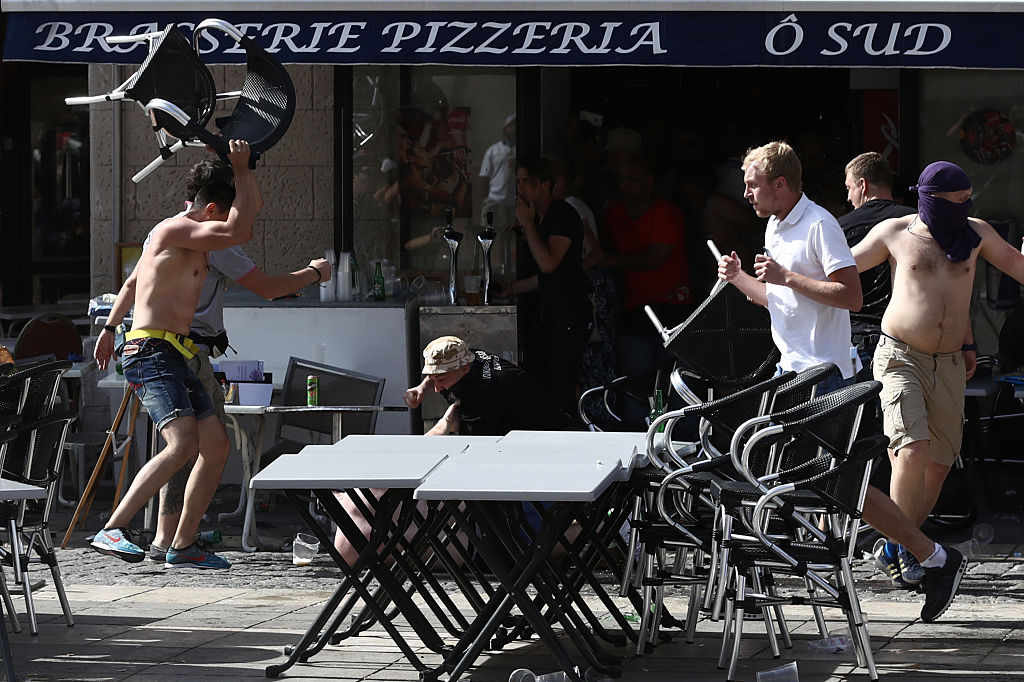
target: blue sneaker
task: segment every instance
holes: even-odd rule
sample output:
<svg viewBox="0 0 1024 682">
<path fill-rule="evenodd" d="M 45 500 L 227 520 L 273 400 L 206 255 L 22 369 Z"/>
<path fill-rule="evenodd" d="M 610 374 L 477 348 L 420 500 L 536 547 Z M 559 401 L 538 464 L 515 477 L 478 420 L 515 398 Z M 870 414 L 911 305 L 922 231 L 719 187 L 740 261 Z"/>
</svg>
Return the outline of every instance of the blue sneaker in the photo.
<svg viewBox="0 0 1024 682">
<path fill-rule="evenodd" d="M 133 534 L 129 529 L 123 528 L 103 529 L 94 536 L 90 545 L 97 552 L 114 556 L 130 563 L 135 563 L 143 561 L 146 555 L 144 551 L 131 541 Z"/>
<path fill-rule="evenodd" d="M 900 572 L 903 581 L 910 585 L 915 586 L 921 583 L 925 576 L 925 571 L 920 565 L 916 558 L 907 550 L 901 546 L 898 553 Z"/>
<path fill-rule="evenodd" d="M 231 567 L 230 562 L 201 547 L 196 542 L 184 549 L 168 548 L 166 554 L 165 568 L 179 568 L 188 567 L 206 569 L 226 569 Z"/>
<path fill-rule="evenodd" d="M 901 572 L 898 555 L 890 553 L 887 543 L 883 538 L 876 542 L 872 553 L 879 567 L 894 586 L 904 589 L 908 589 L 911 587 L 904 579 Z"/>
</svg>

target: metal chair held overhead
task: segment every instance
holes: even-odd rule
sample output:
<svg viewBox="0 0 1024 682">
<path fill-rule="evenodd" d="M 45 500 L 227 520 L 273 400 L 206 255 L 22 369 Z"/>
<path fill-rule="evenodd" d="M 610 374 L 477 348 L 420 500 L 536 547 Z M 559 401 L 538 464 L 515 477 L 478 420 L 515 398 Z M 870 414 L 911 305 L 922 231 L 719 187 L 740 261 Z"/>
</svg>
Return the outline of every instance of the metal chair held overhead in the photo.
<svg viewBox="0 0 1024 682">
<path fill-rule="evenodd" d="M 76 105 L 125 100 L 134 101 L 150 116 L 160 155 L 132 179 L 138 182 L 196 137 L 196 131 L 204 128 L 212 116 L 217 100 L 216 86 L 212 75 L 179 27 L 172 23 L 159 32 L 106 38 L 107 44 L 114 44 L 146 41 L 149 46 L 149 53 L 139 69 L 114 90 L 103 95 L 65 98 L 67 105 Z"/>
</svg>

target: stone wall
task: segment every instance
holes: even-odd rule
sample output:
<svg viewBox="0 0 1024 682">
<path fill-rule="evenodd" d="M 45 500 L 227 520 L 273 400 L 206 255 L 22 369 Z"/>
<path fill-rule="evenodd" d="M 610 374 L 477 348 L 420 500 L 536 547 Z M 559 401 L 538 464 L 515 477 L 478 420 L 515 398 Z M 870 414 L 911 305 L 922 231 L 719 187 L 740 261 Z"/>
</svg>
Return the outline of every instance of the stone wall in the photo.
<svg viewBox="0 0 1024 682">
<path fill-rule="evenodd" d="M 259 267 L 272 274 L 299 269 L 333 244 L 334 192 L 333 66 L 287 66 L 296 88 L 297 105 L 294 119 L 285 137 L 262 157 L 256 169 L 265 204 L 257 219 L 253 239 L 243 247 Z M 121 242 L 142 242 L 150 229 L 161 220 L 182 210 L 184 198 L 184 178 L 189 167 L 209 154 L 205 150 L 190 147 L 178 153 L 137 185 L 130 178 L 157 156 L 157 146 L 147 118 L 133 102 L 93 104 L 90 113 L 91 163 L 91 295 L 116 291 L 117 283 L 111 282 L 111 262 L 113 217 L 118 210 L 122 220 Z M 103 94 L 129 76 L 135 67 L 89 66 L 89 94 Z M 113 116 L 120 116 L 122 128 L 120 206 L 112 206 Z M 236 66 L 215 66 L 211 68 L 219 91 L 240 90 L 245 68 Z M 225 115 L 235 103 L 229 99 L 215 115 Z"/>
</svg>

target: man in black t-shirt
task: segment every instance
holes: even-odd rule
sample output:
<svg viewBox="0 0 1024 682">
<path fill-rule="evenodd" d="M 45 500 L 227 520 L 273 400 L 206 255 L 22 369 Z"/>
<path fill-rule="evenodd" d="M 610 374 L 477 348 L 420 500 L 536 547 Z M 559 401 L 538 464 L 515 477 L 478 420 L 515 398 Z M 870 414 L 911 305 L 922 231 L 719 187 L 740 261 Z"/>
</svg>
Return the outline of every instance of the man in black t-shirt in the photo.
<svg viewBox="0 0 1024 682">
<path fill-rule="evenodd" d="M 900 217 L 915 213 L 914 209 L 896 203 L 892 197 L 893 172 L 889 164 L 882 155 L 876 152 L 866 152 L 856 157 L 847 164 L 845 182 L 848 192 L 848 200 L 855 210 L 837 218 L 851 248 L 861 241 L 874 226 L 886 219 Z M 863 305 L 859 312 L 850 312 L 852 340 L 859 351 L 864 367 L 858 380 L 871 380 L 872 357 L 880 334 L 881 319 L 891 297 L 891 276 L 889 263 L 885 262 L 860 274 L 863 294 Z"/>
<path fill-rule="evenodd" d="M 404 400 L 412 409 L 419 406 L 426 392 L 434 389 L 450 403 L 447 412 L 427 434 L 440 435 L 457 432 L 463 435 L 487 435 L 502 436 L 513 430 L 576 430 L 578 425 L 572 417 L 558 406 L 531 376 L 510 362 L 481 350 L 472 351 L 459 337 L 447 336 L 432 341 L 424 350 L 424 382 L 405 391 Z"/>
<path fill-rule="evenodd" d="M 593 314 L 588 292 L 588 282 L 582 266 L 583 224 L 576 210 L 564 201 L 553 197 L 552 190 L 556 177 L 555 167 L 549 160 L 542 158 L 526 158 L 517 160 L 517 195 L 516 218 L 524 233 L 529 250 L 540 272 L 536 275 L 513 282 L 511 289 L 512 294 L 539 291 L 541 311 L 541 337 L 543 365 L 538 372 L 531 359 L 530 368 L 564 411 L 574 413 L 576 408 L 576 386 L 583 354 L 593 326 Z"/>
</svg>

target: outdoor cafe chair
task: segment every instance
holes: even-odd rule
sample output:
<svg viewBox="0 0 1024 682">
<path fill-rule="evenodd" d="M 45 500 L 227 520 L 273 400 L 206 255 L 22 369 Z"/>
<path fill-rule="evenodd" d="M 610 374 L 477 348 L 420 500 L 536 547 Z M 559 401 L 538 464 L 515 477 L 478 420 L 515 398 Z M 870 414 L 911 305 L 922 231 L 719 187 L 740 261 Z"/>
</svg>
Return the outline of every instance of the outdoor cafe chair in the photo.
<svg viewBox="0 0 1024 682">
<path fill-rule="evenodd" d="M 735 630 L 728 679 L 734 679 L 739 640 L 744 606 L 760 609 L 773 655 L 780 655 L 775 630 L 776 623 L 786 648 L 792 644 L 781 606 L 789 602 L 819 607 L 832 602 L 820 599 L 822 590 L 835 599 L 834 588 L 818 576 L 801 574 L 804 596 L 777 597 L 777 586 L 771 562 L 763 567 L 751 558 L 760 556 L 765 538 L 773 538 L 782 546 L 804 542 L 809 534 L 832 549 L 841 544 L 834 537 L 826 541 L 817 527 L 829 524 L 832 507 L 822 508 L 819 495 L 805 490 L 788 493 L 780 515 L 754 518 L 760 499 L 776 486 L 799 477 L 807 468 L 821 467 L 820 458 L 826 457 L 831 469 L 843 463 L 852 455 L 863 406 L 877 395 L 881 387 L 877 382 L 862 382 L 814 399 L 804 405 L 750 420 L 736 431 L 730 457 L 743 480 L 713 482 L 710 495 L 720 509 L 717 533 L 719 570 L 715 579 L 717 592 L 712 613 L 714 620 L 725 607 L 725 620 L 720 667 L 724 667 L 730 628 Z M 856 609 L 846 611 L 855 639 L 863 620 Z M 814 609 L 815 621 L 823 637 L 829 634 L 819 608 Z M 860 525 L 838 524 L 831 530 L 856 533 Z M 848 570 L 848 560 L 857 539 L 852 537 L 846 557 Z M 862 666 L 870 659 L 859 654 Z M 753 592 L 746 592 L 748 578 Z M 792 515 L 794 508 L 804 515 Z M 847 579 L 839 577 L 840 586 Z"/>
<path fill-rule="evenodd" d="M 63 441 L 71 424 L 78 418 L 76 414 L 70 413 L 51 414 L 30 422 L 21 421 L 15 428 L 11 439 L 6 442 L 2 460 L 3 477 L 21 483 L 44 488 L 47 493 L 44 501 L 22 500 L 2 505 L 4 521 L 9 535 L 9 549 L 0 550 L 0 561 L 13 568 L 16 583 L 21 585 L 25 599 L 31 634 L 39 634 L 29 572 L 31 564 L 46 564 L 49 568 L 66 623 L 71 628 L 74 624 L 49 526 L 50 516 L 58 496 L 63 455 Z M 15 446 L 22 440 L 27 441 L 27 452 L 20 452 Z M 11 599 L 5 590 L 5 602 Z M 12 621 L 17 622 L 12 613 Z"/>
<path fill-rule="evenodd" d="M 23 423 L 34 422 L 50 414 L 59 388 L 60 377 L 73 365 L 67 360 L 40 363 L 8 375 L 8 382 L 4 385 L 0 385 L 0 416 L 11 415 L 18 415 Z M 16 470 L 22 467 L 30 452 L 30 432 L 24 432 L 9 446 L 5 466 L 13 466 Z"/>
<path fill-rule="evenodd" d="M 713 577 L 718 563 L 717 545 L 710 539 L 717 522 L 717 507 L 707 494 L 713 480 L 731 480 L 738 476 L 730 456 L 734 432 L 751 417 L 767 413 L 777 413 L 810 400 L 818 383 L 839 371 L 833 363 L 823 363 L 796 373 L 785 373 L 717 400 L 680 411 L 700 417 L 700 441 L 680 448 L 673 437 L 658 437 L 662 425 L 669 436 L 678 417 L 671 412 L 658 419 L 648 433 L 648 457 L 658 469 L 649 473 L 649 496 L 653 496 L 670 480 L 676 488 L 686 489 L 674 498 L 675 509 L 687 522 L 664 523 L 664 508 L 653 511 L 654 502 L 647 500 L 651 512 L 642 518 L 642 506 L 634 509 L 643 532 L 639 534 L 638 571 L 633 575 L 634 585 L 642 589 L 646 606 L 640 630 L 650 644 L 656 642 L 664 587 L 668 585 L 690 585 L 691 597 L 686 622 L 686 641 L 693 642 L 698 609 L 709 610 L 714 592 Z M 674 553 L 672 563 L 666 561 L 669 550 Z"/>
<path fill-rule="evenodd" d="M 794 373 L 788 372 L 764 380 L 727 396 L 667 413 L 654 421 L 648 431 L 646 450 L 651 466 L 633 476 L 638 491 L 634 499 L 628 555 L 637 561 L 627 561 L 622 578 L 622 597 L 628 584 L 643 591 L 644 603 L 640 628 L 642 637 L 638 652 L 656 640 L 664 588 L 668 584 L 692 586 L 692 594 L 687 617 L 687 638 L 691 639 L 696 616 L 695 611 L 708 572 L 702 570 L 704 555 L 711 556 L 710 523 L 706 512 L 714 507 L 706 497 L 706 490 L 718 471 L 730 469 L 729 448 L 734 431 L 752 416 L 765 413 L 781 386 L 793 380 Z M 678 475 L 687 473 L 685 481 L 692 497 L 687 503 L 689 524 L 682 537 L 666 528 L 654 506 L 654 498 L 666 475 Z M 699 441 L 680 445 L 674 438 L 674 428 L 681 420 L 699 418 Z M 693 571 L 683 576 L 681 569 L 693 551 Z M 674 550 L 674 569 L 665 567 L 668 550 Z"/>
<path fill-rule="evenodd" d="M 13 354 L 15 361 L 52 354 L 57 360 L 68 360 L 70 355 L 81 356 L 83 349 L 81 337 L 73 321 L 66 316 L 54 313 L 45 313 L 32 318 L 19 332 Z"/>
<path fill-rule="evenodd" d="M 228 116 L 216 118 L 214 122 L 219 131 L 219 136 L 201 127 L 197 127 L 195 133 L 201 142 L 213 148 L 226 161 L 229 139 L 242 139 L 248 141 L 253 154 L 250 161 L 252 166 L 261 153 L 273 147 L 285 134 L 294 116 L 296 97 L 292 79 L 283 65 L 263 48 L 246 36 L 231 23 L 210 17 L 196 26 L 193 36 L 194 51 L 200 53 L 199 43 L 204 32 L 216 30 L 225 34 L 244 50 L 246 57 L 246 71 L 240 92 L 222 93 L 219 98 L 238 97 L 233 110 Z"/>
<path fill-rule="evenodd" d="M 128 79 L 108 93 L 101 95 L 65 98 L 65 102 L 70 106 L 111 101 L 129 100 L 137 103 L 150 118 L 159 150 L 159 157 L 132 178 L 134 182 L 138 182 L 196 137 L 197 131 L 205 128 L 213 114 L 217 99 L 216 86 L 212 75 L 179 27 L 171 22 L 162 31 L 142 34 L 105 38 L 107 44 L 114 44 L 146 41 L 150 50 L 141 66 Z"/>
</svg>

